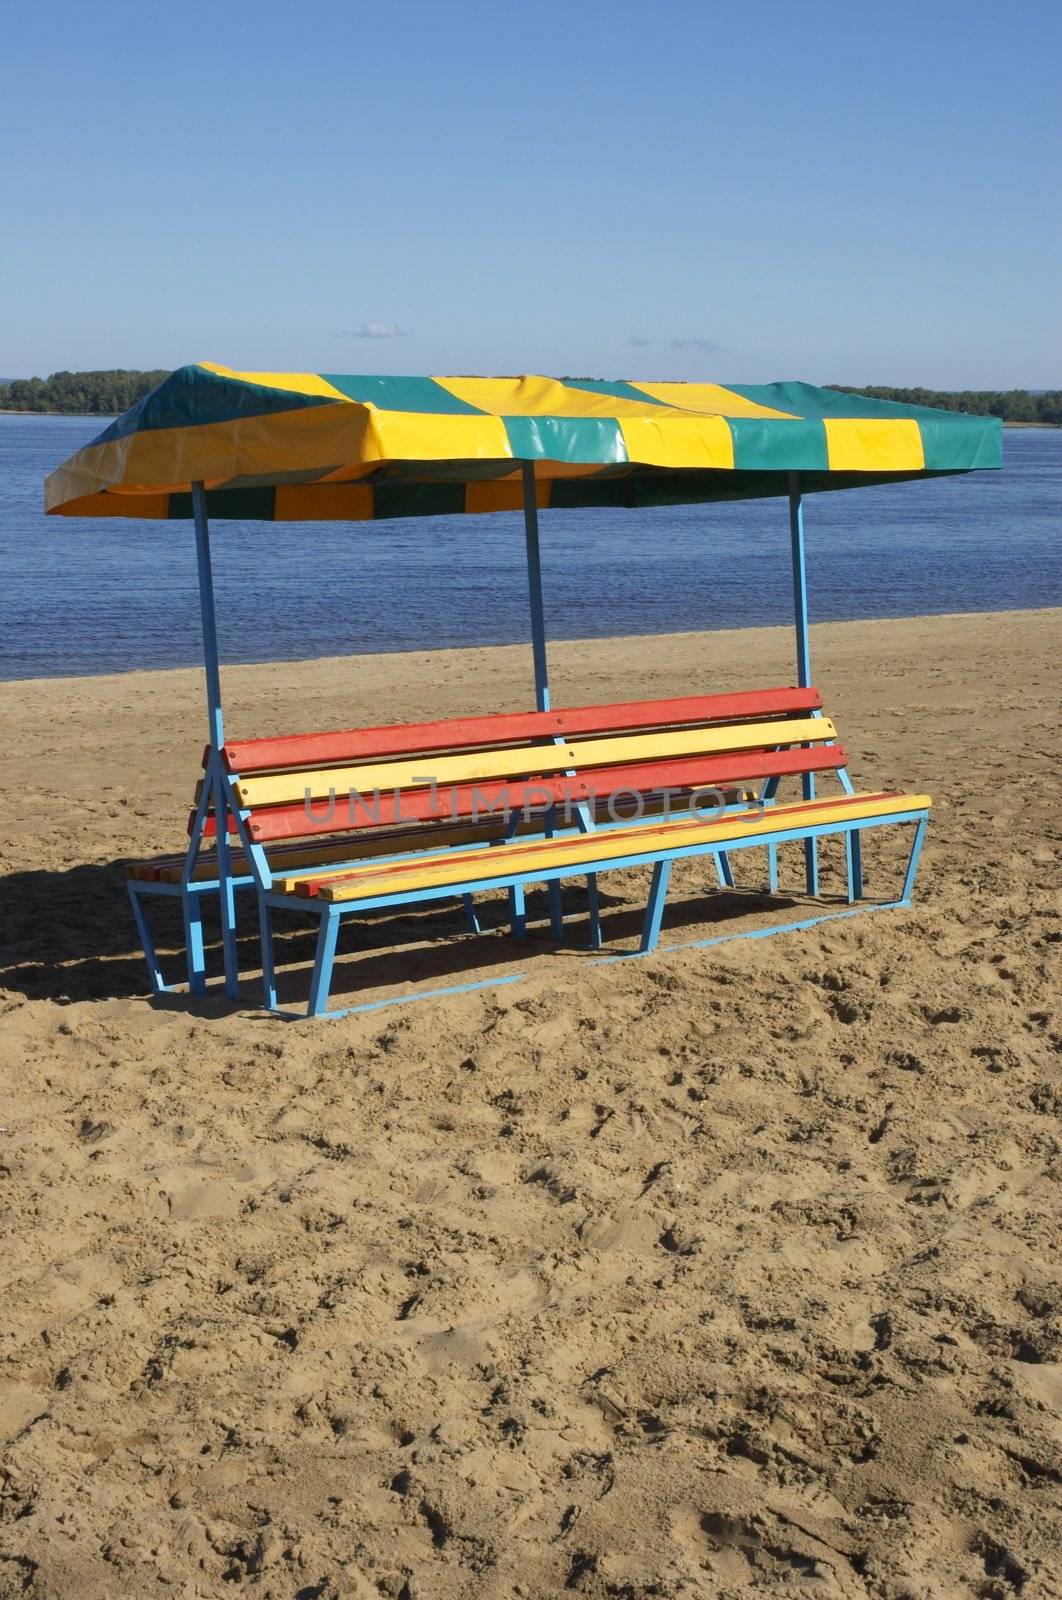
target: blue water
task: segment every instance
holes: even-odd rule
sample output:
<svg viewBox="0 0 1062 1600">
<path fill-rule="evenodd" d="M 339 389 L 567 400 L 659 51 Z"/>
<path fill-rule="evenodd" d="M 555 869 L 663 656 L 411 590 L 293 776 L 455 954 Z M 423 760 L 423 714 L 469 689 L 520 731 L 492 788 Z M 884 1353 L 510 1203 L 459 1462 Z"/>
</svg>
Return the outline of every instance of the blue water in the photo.
<svg viewBox="0 0 1062 1600">
<path fill-rule="evenodd" d="M 232 662 L 523 641 L 529 636 L 521 518 L 507 514 L 340 525 L 216 523 L 213 532 L 222 659 Z M 195 664 L 202 658 L 191 524 L 45 518 L 41 508 L 43 475 L 100 430 L 99 419 L 0 415 L 0 678 L 15 678 Z M 1004 471 L 807 497 L 805 512 L 812 621 L 1062 605 L 1062 429 L 1006 431 Z M 633 512 L 598 510 L 544 512 L 541 519 L 547 628 L 554 639 L 789 623 L 791 617 L 788 522 L 784 500 Z"/>
</svg>

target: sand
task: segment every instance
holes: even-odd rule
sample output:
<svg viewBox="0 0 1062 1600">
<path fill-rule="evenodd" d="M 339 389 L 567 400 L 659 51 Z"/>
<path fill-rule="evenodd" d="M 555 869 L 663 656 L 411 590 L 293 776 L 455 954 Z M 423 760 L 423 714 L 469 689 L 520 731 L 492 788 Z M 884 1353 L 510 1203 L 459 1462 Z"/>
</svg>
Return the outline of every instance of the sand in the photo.
<svg viewBox="0 0 1062 1600">
<path fill-rule="evenodd" d="M 1058 1247 L 1057 906 L 1057 611 L 822 626 L 813 631 L 815 669 L 863 787 L 930 790 L 936 803 L 915 906 L 780 937 L 597 966 L 584 948 L 578 886 L 564 950 L 537 936 L 521 951 L 499 928 L 472 942 L 448 911 L 367 929 L 337 974 L 337 996 L 523 970 L 519 984 L 327 1022 L 291 1026 L 222 1000 L 149 1002 L 116 861 L 179 845 L 205 729 L 200 675 L 189 671 L 1 685 L 4 915 L 0 1169 L 5 1191 L 0 1386 L 0 1597 L 254 1596 L 278 1600 L 739 1596 L 1034 1598 L 1060 1594 L 1062 1326 Z M 528 705 L 529 652 L 495 649 L 241 668 L 226 672 L 230 732 L 246 735 Z M 553 646 L 558 704 L 786 682 L 792 675 L 788 634 L 774 630 Z M 761 921 L 690 866 L 677 875 L 663 938 L 683 941 Z M 643 873 L 605 882 L 606 937 L 630 949 L 645 894 Z M 868 850 L 870 892 L 887 893 L 899 854 Z"/>
</svg>

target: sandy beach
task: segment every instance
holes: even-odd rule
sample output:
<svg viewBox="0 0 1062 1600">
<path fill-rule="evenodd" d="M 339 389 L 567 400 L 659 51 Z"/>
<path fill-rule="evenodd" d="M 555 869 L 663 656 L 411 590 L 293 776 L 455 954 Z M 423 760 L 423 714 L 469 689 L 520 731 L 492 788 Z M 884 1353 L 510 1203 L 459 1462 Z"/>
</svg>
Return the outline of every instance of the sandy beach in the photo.
<svg viewBox="0 0 1062 1600">
<path fill-rule="evenodd" d="M 253 1595 L 265 1600 L 524 1600 L 771 1595 L 992 1600 L 1062 1595 L 1062 1293 L 1059 1270 L 1058 885 L 1058 610 L 825 625 L 812 630 L 814 674 L 849 752 L 857 788 L 929 791 L 935 804 L 914 907 L 787 935 L 603 966 L 590 958 L 576 885 L 566 946 L 550 946 L 540 917 L 526 948 L 512 943 L 491 900 L 477 941 L 450 910 L 380 921 L 346 937 L 334 1001 L 522 971 L 512 986 L 318 1023 L 290 1025 L 217 998 L 150 1002 L 118 862 L 180 848 L 206 730 L 198 670 L 0 684 L 3 766 L 2 1128 L 4 1314 L 0 1323 L 0 1600 Z M 245 736 L 528 707 L 531 652 L 515 647 L 230 668 L 224 675 L 229 735 Z M 792 682 L 791 634 L 774 629 L 551 645 L 553 700 L 561 705 Z M 677 870 L 662 940 L 688 941 L 764 922 L 764 908 L 709 889 L 703 864 Z M 645 897 L 643 874 L 603 879 L 606 940 L 631 950 Z M 899 842 L 868 846 L 868 892 L 895 888 Z M 284 946 L 298 987 L 311 946 L 297 935 Z M 808 914 L 796 892 L 769 916 Z"/>
</svg>

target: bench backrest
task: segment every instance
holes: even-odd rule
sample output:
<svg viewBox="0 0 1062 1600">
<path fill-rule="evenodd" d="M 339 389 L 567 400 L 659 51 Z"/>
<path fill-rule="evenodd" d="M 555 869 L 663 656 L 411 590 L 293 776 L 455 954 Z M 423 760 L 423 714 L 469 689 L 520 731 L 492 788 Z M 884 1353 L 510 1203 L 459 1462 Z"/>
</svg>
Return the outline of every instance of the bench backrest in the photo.
<svg viewBox="0 0 1062 1600">
<path fill-rule="evenodd" d="M 255 843 L 303 839 L 403 823 L 439 822 L 604 800 L 622 794 L 645 795 L 664 790 L 676 792 L 846 767 L 832 722 L 821 714 L 821 696 L 816 689 L 779 688 L 674 699 L 579 707 L 229 742 L 222 752 L 238 805 L 248 813 L 248 829 Z M 206 814 L 205 833 L 214 832 L 214 816 Z"/>
</svg>

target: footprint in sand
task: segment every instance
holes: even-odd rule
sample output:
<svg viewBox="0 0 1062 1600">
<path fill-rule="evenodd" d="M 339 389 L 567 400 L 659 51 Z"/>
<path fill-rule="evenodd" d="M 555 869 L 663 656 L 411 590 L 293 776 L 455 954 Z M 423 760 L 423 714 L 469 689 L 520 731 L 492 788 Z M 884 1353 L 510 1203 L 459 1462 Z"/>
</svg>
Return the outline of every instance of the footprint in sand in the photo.
<svg viewBox="0 0 1062 1600">
<path fill-rule="evenodd" d="M 236 1163 L 223 1169 L 213 1164 L 159 1168 L 151 1175 L 166 1204 L 170 1218 L 175 1221 L 201 1221 L 232 1218 L 239 1215 L 247 1195 L 247 1186 L 260 1177 L 257 1169 L 247 1163 Z"/>
</svg>

